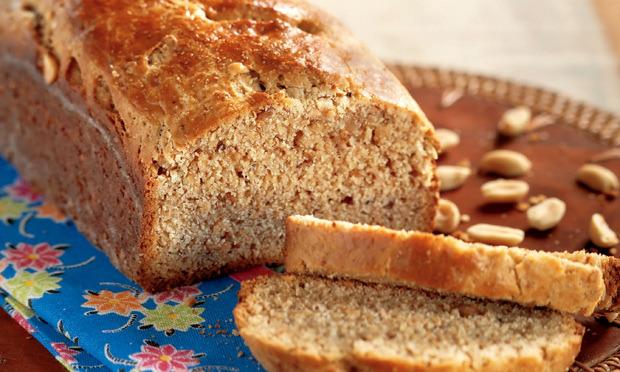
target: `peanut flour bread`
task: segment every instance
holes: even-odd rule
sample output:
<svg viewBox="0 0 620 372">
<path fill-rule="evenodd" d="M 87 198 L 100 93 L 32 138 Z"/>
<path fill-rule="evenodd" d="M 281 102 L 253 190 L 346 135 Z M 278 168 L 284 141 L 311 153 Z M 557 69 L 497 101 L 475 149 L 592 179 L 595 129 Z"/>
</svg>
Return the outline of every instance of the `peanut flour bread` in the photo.
<svg viewBox="0 0 620 372">
<path fill-rule="evenodd" d="M 597 254 L 580 252 L 568 253 L 551 253 L 524 249 L 465 242 L 448 236 L 416 232 L 390 230 L 382 227 L 323 220 L 308 216 L 292 216 L 287 219 L 286 251 L 285 264 L 288 272 L 304 274 L 308 273 L 378 282 L 391 282 L 406 286 L 422 287 L 486 298 L 508 300 L 527 305 L 547 306 L 557 310 L 588 315 L 597 310 L 617 310 L 620 306 L 620 259 Z"/>
<path fill-rule="evenodd" d="M 284 217 L 296 213 L 311 213 L 322 217 L 380 224 L 396 228 L 431 230 L 437 199 L 437 183 L 434 176 L 436 145 L 431 124 L 398 80 L 333 18 L 299 0 L 192 0 L 188 1 L 124 0 L 2 0 L 0 6 L 0 153 L 14 163 L 23 177 L 74 218 L 80 231 L 107 253 L 114 264 L 148 290 L 157 290 L 252 265 L 283 260 Z"/>
<path fill-rule="evenodd" d="M 417 289 L 313 277 L 289 275 L 273 275 L 242 283 L 239 303 L 233 313 L 241 335 L 253 354 L 268 371 L 545 371 L 565 371 L 578 353 L 584 329 L 571 316 L 548 309 L 528 308 L 514 304 L 473 299 L 451 294 L 443 294 Z"/>
</svg>

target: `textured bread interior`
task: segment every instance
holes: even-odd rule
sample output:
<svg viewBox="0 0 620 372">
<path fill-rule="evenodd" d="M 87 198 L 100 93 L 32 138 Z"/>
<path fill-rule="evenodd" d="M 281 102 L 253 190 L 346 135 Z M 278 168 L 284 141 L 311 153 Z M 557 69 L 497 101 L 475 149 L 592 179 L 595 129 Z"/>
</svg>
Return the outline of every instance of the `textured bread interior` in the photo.
<svg viewBox="0 0 620 372">
<path fill-rule="evenodd" d="M 430 367 L 445 366 L 479 370 L 499 361 L 510 364 L 524 358 L 536 363 L 548 363 L 549 370 L 557 369 L 556 351 L 578 349 L 581 329 L 570 316 L 546 309 L 525 308 L 509 303 L 482 301 L 459 296 L 438 294 L 433 292 L 380 285 L 369 285 L 358 282 L 285 275 L 259 279 L 241 294 L 242 309 L 235 314 L 243 335 L 248 335 L 292 352 L 324 356 L 343 361 L 355 359 L 355 355 L 380 356 L 384 359 L 399 360 L 406 364 Z"/>
<path fill-rule="evenodd" d="M 264 89 L 270 94 L 287 95 L 285 107 L 273 106 L 261 114 L 248 116 L 230 125 L 223 125 L 196 143 L 185 148 L 161 149 L 161 156 L 154 165 L 157 169 L 157 207 L 154 234 L 157 238 L 158 251 L 152 252 L 151 262 L 162 281 L 181 275 L 186 271 L 208 273 L 258 263 L 281 261 L 284 237 L 284 221 L 287 216 L 296 213 L 309 213 L 326 218 L 336 218 L 400 228 L 427 230 L 431 228 L 435 200 L 433 147 L 425 132 L 419 129 L 416 116 L 401 110 L 378 106 L 362 99 L 352 99 L 344 91 L 337 94 L 332 90 L 289 88 L 262 81 L 256 89 Z"/>
</svg>

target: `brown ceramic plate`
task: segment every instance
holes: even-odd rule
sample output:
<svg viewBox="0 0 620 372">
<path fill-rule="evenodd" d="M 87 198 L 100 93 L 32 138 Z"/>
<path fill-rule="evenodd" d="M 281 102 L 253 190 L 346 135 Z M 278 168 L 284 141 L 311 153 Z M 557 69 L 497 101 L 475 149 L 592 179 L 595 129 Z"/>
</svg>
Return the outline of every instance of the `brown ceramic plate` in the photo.
<svg viewBox="0 0 620 372">
<path fill-rule="evenodd" d="M 550 251 L 572 251 L 584 249 L 595 252 L 619 255 L 616 250 L 599 250 L 590 243 L 588 237 L 588 226 L 591 215 L 597 212 L 603 214 L 611 227 L 620 232 L 620 198 L 610 199 L 593 193 L 574 182 L 578 167 L 615 147 L 620 150 L 620 117 L 547 91 L 497 79 L 438 69 L 409 66 L 391 66 L 392 70 L 413 95 L 436 128 L 447 128 L 456 131 L 461 137 L 460 145 L 440 156 L 438 164 L 470 163 L 474 173 L 462 188 L 441 194 L 445 198 L 453 201 L 459 206 L 462 213 L 470 216 L 470 221 L 459 226 L 462 231 L 474 223 L 489 223 L 514 227 L 527 230 L 522 247 Z M 530 195 L 556 196 L 567 203 L 567 214 L 557 228 L 545 233 L 528 230 L 525 214 L 512 205 L 494 206 L 483 205 L 480 194 L 480 185 L 493 178 L 475 173 L 480 158 L 485 152 L 498 148 L 511 149 L 525 154 L 533 163 L 532 171 L 522 178 L 530 184 Z M 573 369 L 603 371 L 620 370 L 620 329 L 618 323 L 610 323 L 601 318 L 578 319 L 587 326 L 587 332 L 579 355 Z M 518 105 L 531 107 L 536 122 L 543 124 L 538 129 L 512 140 L 498 138 L 495 127 L 504 111 Z M 620 155 L 599 162 L 620 176 Z"/>
</svg>

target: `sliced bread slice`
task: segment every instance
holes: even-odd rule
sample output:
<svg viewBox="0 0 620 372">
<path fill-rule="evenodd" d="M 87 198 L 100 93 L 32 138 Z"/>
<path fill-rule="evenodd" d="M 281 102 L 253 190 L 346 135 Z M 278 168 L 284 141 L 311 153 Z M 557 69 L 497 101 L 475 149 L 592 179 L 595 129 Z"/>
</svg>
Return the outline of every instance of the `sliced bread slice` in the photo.
<svg viewBox="0 0 620 372">
<path fill-rule="evenodd" d="M 598 310 L 611 311 L 620 307 L 619 285 L 620 271 L 620 260 L 612 257 L 582 252 L 570 253 L 557 253 L 534 251 L 521 248 L 469 243 L 447 236 L 424 233 L 391 230 L 383 227 L 323 220 L 308 216 L 292 216 L 287 219 L 285 264 L 287 271 L 295 273 L 310 273 L 328 276 L 353 278 L 367 281 L 397 283 L 405 286 L 422 287 L 486 298 L 508 300 L 527 305 L 547 306 L 560 311 L 589 315 Z"/>
<path fill-rule="evenodd" d="M 579 351 L 584 329 L 571 316 L 548 309 L 528 308 L 509 303 L 474 299 L 456 295 L 409 288 L 299 275 L 275 275 L 268 277 L 262 277 L 243 283 L 234 316 L 241 335 L 255 356 L 268 371 L 535 371 L 566 371 Z"/>
</svg>

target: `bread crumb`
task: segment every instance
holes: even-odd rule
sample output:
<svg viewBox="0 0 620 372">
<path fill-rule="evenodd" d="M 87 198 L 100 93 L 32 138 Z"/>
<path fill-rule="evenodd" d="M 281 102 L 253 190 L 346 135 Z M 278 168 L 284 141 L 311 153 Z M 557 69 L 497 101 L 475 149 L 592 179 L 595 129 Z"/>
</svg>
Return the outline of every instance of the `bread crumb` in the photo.
<svg viewBox="0 0 620 372">
<path fill-rule="evenodd" d="M 463 231 L 459 230 L 458 230 L 454 232 L 453 231 L 452 236 L 458 239 L 462 240 L 466 242 L 470 242 L 471 240 L 471 239 L 467 233 Z"/>
<path fill-rule="evenodd" d="M 456 163 L 456 165 L 464 167 L 471 168 L 471 161 L 468 159 L 463 159 Z"/>
<path fill-rule="evenodd" d="M 246 354 L 242 351 L 240 351 L 237 353 L 237 357 L 240 358 L 244 356 Z"/>
<path fill-rule="evenodd" d="M 533 142 L 538 142 L 549 139 L 550 136 L 549 133 L 545 132 L 535 132 L 537 133 L 532 133 L 527 136 L 528 141 Z"/>
<path fill-rule="evenodd" d="M 193 307 L 197 302 L 197 300 L 193 297 L 191 298 L 189 298 L 186 302 L 187 305 L 191 307 Z"/>
<path fill-rule="evenodd" d="M 462 214 L 464 215 L 461 215 L 461 222 L 466 223 L 471 221 L 471 219 L 470 215 L 466 214 Z"/>
<path fill-rule="evenodd" d="M 530 203 L 526 202 L 520 202 L 516 204 L 516 209 L 521 212 L 524 212 L 528 210 L 530 206 Z"/>
<path fill-rule="evenodd" d="M 544 201 L 547 197 L 547 196 L 543 194 L 538 194 L 540 195 L 533 196 L 529 198 L 529 203 L 533 205 L 539 204 L 540 202 Z"/>
</svg>

